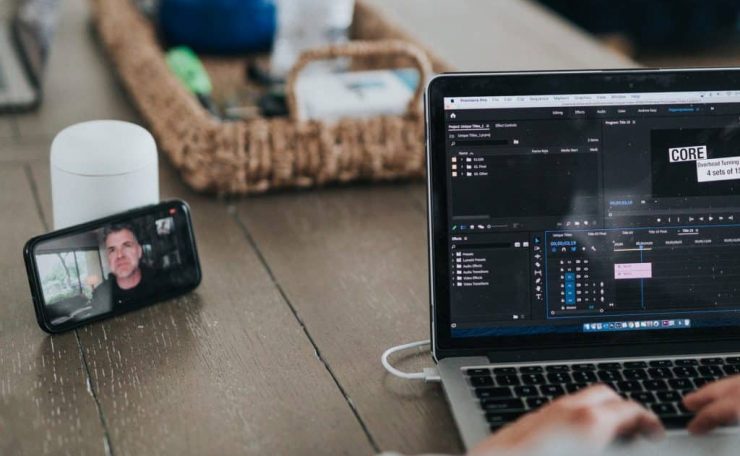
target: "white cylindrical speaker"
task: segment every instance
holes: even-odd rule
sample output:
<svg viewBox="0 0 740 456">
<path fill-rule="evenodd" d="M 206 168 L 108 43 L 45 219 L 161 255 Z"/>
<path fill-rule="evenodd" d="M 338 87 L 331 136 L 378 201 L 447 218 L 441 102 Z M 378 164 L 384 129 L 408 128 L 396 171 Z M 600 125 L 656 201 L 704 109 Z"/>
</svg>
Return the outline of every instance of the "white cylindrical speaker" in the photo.
<svg viewBox="0 0 740 456">
<path fill-rule="evenodd" d="M 112 120 L 96 120 L 73 125 L 62 130 L 54 139 L 51 146 L 50 161 L 54 228 L 59 229 L 138 207 L 159 203 L 158 165 L 156 144 L 153 137 L 146 129 L 131 123 Z"/>
</svg>

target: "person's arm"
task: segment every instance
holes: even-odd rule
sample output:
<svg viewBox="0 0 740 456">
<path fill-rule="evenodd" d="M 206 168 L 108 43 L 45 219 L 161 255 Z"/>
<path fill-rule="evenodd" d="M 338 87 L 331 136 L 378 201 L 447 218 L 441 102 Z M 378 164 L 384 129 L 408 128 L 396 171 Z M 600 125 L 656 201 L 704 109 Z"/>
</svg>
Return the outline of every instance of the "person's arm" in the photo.
<svg viewBox="0 0 740 456">
<path fill-rule="evenodd" d="M 562 431 L 569 431 L 582 438 L 584 444 L 601 449 L 618 437 L 631 437 L 636 435 L 659 436 L 663 434 L 663 427 L 657 416 L 634 401 L 625 400 L 606 385 L 595 385 L 572 395 L 564 396 L 504 427 L 467 453 L 471 456 L 494 456 L 498 454 L 524 450 L 533 446 L 542 444 L 542 440 L 551 437 Z"/>
<path fill-rule="evenodd" d="M 709 384 L 684 397 L 684 405 L 697 416 L 688 424 L 688 431 L 697 434 L 703 434 L 723 425 L 737 424 L 740 415 L 740 375 L 735 375 Z"/>
</svg>

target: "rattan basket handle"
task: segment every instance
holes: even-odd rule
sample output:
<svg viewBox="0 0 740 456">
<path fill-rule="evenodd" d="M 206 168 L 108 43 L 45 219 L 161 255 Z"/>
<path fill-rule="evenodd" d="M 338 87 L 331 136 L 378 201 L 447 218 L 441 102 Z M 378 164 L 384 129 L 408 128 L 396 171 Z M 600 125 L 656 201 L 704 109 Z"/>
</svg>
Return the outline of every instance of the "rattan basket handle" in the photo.
<svg viewBox="0 0 740 456">
<path fill-rule="evenodd" d="M 299 74 L 310 62 L 318 60 L 325 60 L 343 57 L 359 58 L 366 57 L 389 56 L 393 55 L 409 57 L 412 64 L 419 72 L 419 82 L 412 97 L 407 106 L 407 112 L 416 112 L 420 106 L 425 83 L 431 73 L 431 65 L 425 53 L 417 47 L 405 41 L 397 40 L 373 40 L 371 41 L 351 41 L 344 44 L 312 49 L 303 52 L 288 74 L 286 85 L 286 100 L 290 118 L 295 121 L 299 120 L 298 114 L 295 85 Z"/>
</svg>

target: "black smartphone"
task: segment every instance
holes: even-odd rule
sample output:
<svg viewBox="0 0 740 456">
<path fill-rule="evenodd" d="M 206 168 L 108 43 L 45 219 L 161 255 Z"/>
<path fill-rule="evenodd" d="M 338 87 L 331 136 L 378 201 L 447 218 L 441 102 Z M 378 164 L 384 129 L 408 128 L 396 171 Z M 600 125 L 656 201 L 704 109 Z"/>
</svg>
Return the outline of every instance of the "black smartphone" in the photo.
<svg viewBox="0 0 740 456">
<path fill-rule="evenodd" d="M 183 294 L 197 287 L 202 279 L 189 207 L 183 200 L 174 200 L 140 208 L 31 238 L 24 247 L 24 257 L 38 323 L 42 329 L 50 333 L 64 332 L 90 322 L 117 315 Z"/>
</svg>

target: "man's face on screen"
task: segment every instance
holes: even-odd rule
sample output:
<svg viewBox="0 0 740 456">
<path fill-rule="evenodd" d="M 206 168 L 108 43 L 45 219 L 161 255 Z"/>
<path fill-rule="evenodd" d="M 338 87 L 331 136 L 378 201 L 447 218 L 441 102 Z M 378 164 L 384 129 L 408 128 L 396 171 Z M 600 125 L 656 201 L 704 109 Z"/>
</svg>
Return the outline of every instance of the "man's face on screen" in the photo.
<svg viewBox="0 0 740 456">
<path fill-rule="evenodd" d="M 127 278 L 135 274 L 138 270 L 140 261 L 142 254 L 142 249 L 133 233 L 127 229 L 123 229 L 119 231 L 111 232 L 106 238 L 105 244 L 110 270 L 119 280 Z"/>
</svg>

